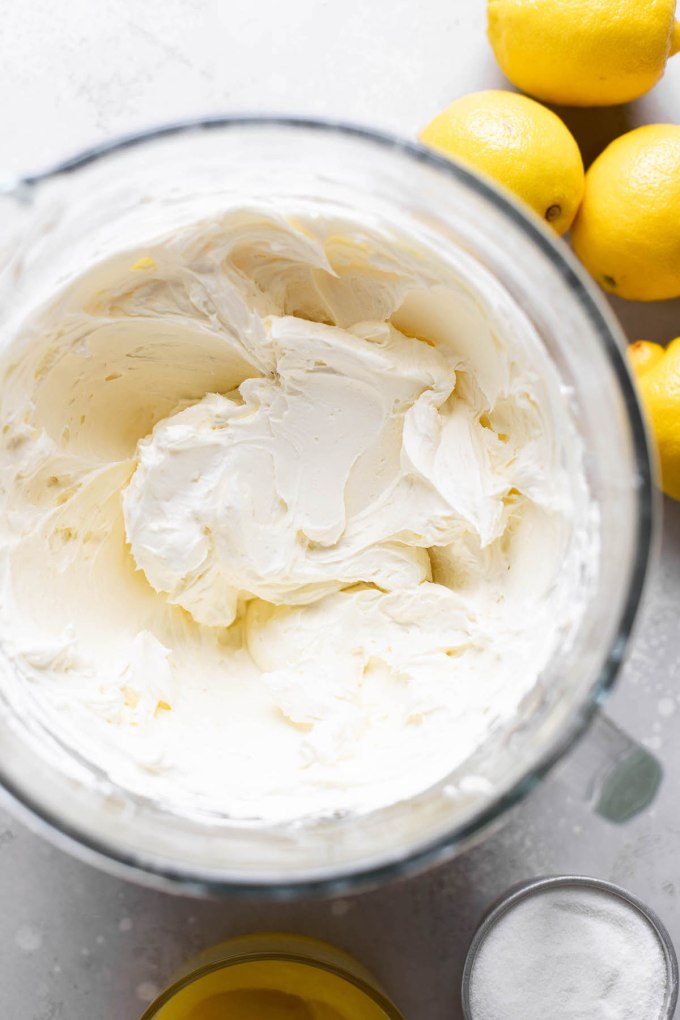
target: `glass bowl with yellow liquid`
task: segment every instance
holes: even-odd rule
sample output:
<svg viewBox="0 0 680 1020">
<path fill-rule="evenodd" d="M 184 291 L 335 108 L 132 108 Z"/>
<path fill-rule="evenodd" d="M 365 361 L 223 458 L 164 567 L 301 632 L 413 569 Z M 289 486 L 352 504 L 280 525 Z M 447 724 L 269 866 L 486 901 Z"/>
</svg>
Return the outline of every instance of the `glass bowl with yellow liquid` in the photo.
<svg viewBox="0 0 680 1020">
<path fill-rule="evenodd" d="M 402 1015 L 379 987 L 371 973 L 352 957 L 333 946 L 304 936 L 279 933 L 263 933 L 240 937 L 221 944 L 192 959 L 175 982 L 148 1007 L 141 1020 L 246 1020 L 403 1020 Z"/>
</svg>

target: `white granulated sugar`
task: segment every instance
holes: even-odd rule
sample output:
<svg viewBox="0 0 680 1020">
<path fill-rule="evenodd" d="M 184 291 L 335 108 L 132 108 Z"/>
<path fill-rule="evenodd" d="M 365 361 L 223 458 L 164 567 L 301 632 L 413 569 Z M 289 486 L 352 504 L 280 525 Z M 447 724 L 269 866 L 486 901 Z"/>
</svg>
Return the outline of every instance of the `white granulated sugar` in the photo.
<svg viewBox="0 0 680 1020">
<path fill-rule="evenodd" d="M 473 1020 L 610 1020 L 661 1020 L 667 985 L 667 967 L 664 951 L 652 926 L 635 908 L 614 895 L 598 890 L 572 886 L 549 889 L 522 900 L 499 920 L 480 947 L 470 977 L 470 999 Z"/>
</svg>

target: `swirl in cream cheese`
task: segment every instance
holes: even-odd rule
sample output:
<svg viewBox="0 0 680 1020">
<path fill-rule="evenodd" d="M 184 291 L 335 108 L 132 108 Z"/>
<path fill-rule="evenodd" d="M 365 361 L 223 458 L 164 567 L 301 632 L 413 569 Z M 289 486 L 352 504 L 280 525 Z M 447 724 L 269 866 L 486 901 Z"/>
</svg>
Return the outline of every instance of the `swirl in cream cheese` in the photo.
<svg viewBox="0 0 680 1020">
<path fill-rule="evenodd" d="M 366 811 L 422 790 L 472 754 L 496 726 L 512 717 L 549 659 L 570 611 L 578 562 L 562 565 L 574 532 L 574 502 L 584 483 L 574 472 L 575 435 L 555 370 L 538 342 L 496 324 L 441 259 L 387 230 L 329 216 L 240 208 L 116 250 L 87 266 L 23 324 L 3 355 L 3 641 L 52 728 L 124 786 L 172 802 L 273 821 L 342 810 Z"/>
</svg>

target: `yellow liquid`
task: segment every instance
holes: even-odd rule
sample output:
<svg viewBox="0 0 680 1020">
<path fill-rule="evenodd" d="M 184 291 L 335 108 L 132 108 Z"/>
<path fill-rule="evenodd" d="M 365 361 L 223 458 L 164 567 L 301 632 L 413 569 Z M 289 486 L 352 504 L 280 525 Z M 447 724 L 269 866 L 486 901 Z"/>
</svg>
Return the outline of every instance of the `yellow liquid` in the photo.
<svg viewBox="0 0 680 1020">
<path fill-rule="evenodd" d="M 186 1014 L 180 1014 L 184 1020 L 250 1020 L 261 1018 L 265 1020 L 347 1020 L 337 1010 L 327 1005 L 306 1003 L 297 996 L 263 990 L 251 990 L 253 991 L 229 992 L 209 998 Z"/>
<path fill-rule="evenodd" d="M 387 1013 L 359 988 L 343 978 L 313 965 L 279 960 L 268 960 L 241 963 L 219 969 L 206 974 L 179 990 L 157 1013 L 157 1020 L 387 1020 Z"/>
</svg>

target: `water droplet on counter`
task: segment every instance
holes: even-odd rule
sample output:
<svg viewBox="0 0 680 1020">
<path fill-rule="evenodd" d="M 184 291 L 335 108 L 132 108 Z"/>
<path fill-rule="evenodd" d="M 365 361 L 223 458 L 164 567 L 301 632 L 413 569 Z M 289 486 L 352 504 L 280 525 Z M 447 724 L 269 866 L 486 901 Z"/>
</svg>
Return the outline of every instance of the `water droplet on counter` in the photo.
<svg viewBox="0 0 680 1020">
<path fill-rule="evenodd" d="M 42 944 L 42 932 L 34 926 L 26 923 L 18 928 L 15 937 L 16 946 L 25 952 L 34 952 L 40 948 Z"/>
<path fill-rule="evenodd" d="M 157 985 L 149 980 L 141 983 L 137 986 L 136 993 L 138 998 L 141 1002 L 146 1003 L 152 1002 L 159 994 L 159 990 Z"/>
</svg>

